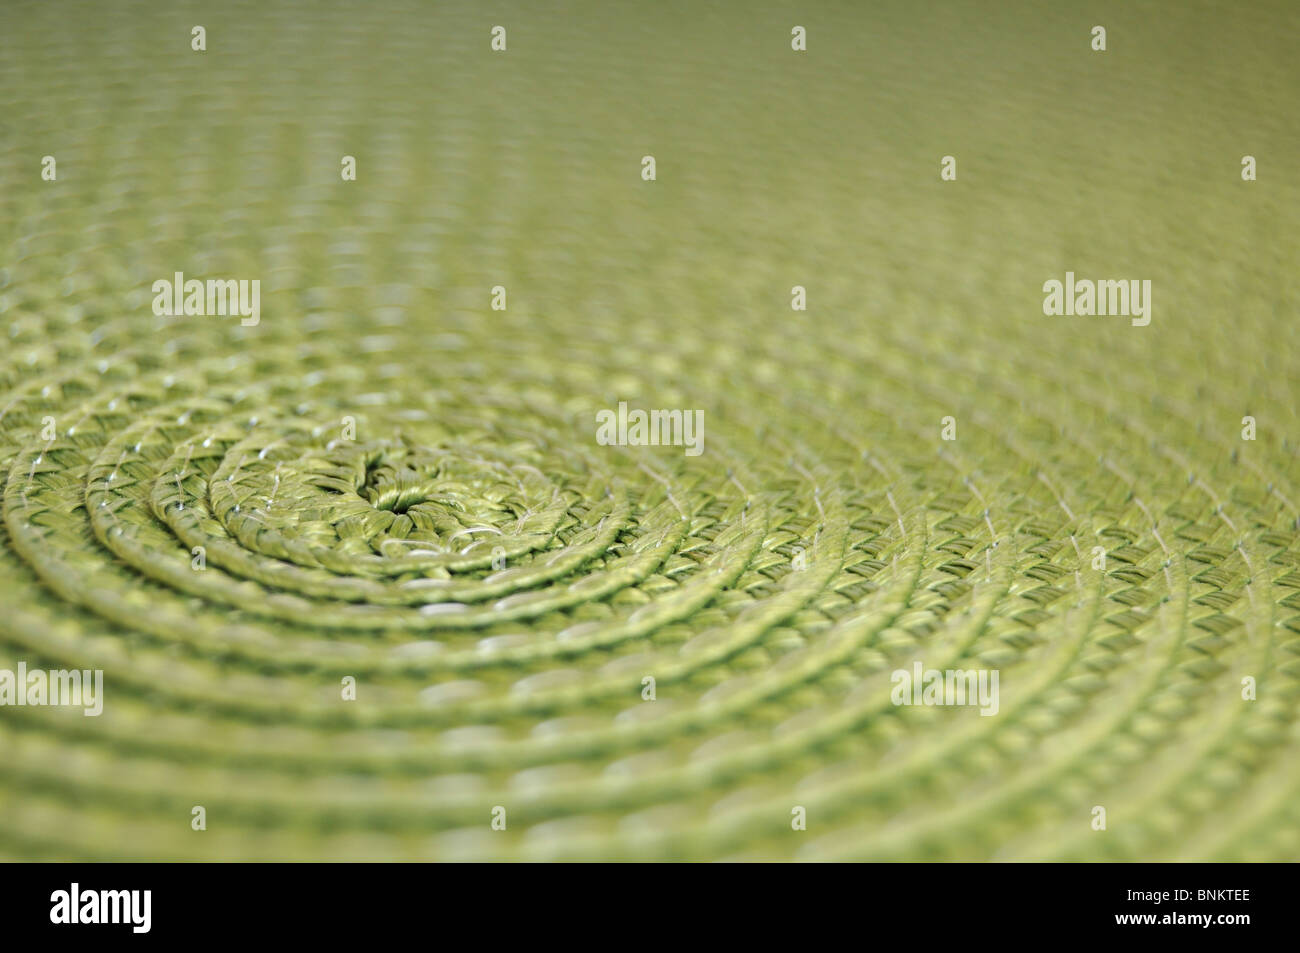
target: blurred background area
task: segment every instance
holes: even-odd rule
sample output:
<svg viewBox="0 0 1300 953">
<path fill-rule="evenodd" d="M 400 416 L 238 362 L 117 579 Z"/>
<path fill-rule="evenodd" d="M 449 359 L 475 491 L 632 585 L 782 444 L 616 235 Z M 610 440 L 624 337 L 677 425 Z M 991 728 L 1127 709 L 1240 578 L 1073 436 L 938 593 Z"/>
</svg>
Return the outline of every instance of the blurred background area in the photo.
<svg viewBox="0 0 1300 953">
<path fill-rule="evenodd" d="M 1081 11 L 1043 4 L 718 4 L 383 4 L 127 4 L 108 9 L 63 3 L 5 5 L 2 175 L 7 288 L 146 324 L 153 318 L 140 304 L 151 280 L 178 270 L 262 276 L 267 335 L 304 333 L 298 316 L 327 301 L 360 336 L 377 323 L 399 328 L 413 347 L 450 329 L 492 342 L 540 336 L 569 347 L 598 342 L 591 360 L 637 368 L 646 349 L 682 351 L 707 365 L 714 350 L 755 349 L 778 359 L 790 338 L 867 352 L 881 339 L 905 340 L 920 360 L 930 348 L 971 353 L 992 371 L 1007 347 L 1070 367 L 1073 350 L 1104 354 L 1111 374 L 1155 388 L 1206 385 L 1226 404 L 1252 395 L 1253 380 L 1295 377 L 1275 322 L 1295 294 L 1296 123 L 1295 11 L 1290 4 L 1096 3 Z M 1042 282 L 1065 273 L 1153 280 L 1157 318 L 1141 335 L 1115 321 L 1045 320 L 1040 312 Z M 484 290 L 500 283 L 513 291 L 508 313 L 482 316 Z M 31 174 L 46 153 L 59 160 L 57 190 Z M 1175 352 L 1181 373 L 1157 383 L 1153 362 Z M 809 288 L 809 313 L 791 316 L 789 288 Z M 1241 182 L 1240 158 L 1257 156 L 1260 182 Z M 341 156 L 357 157 L 357 182 L 340 183 Z M 958 181 L 939 181 L 941 156 L 957 158 Z M 490 51 L 490 28 L 507 27 L 506 54 Z M 190 52 L 190 27 L 206 27 L 207 52 Z M 1090 49 L 1092 25 L 1107 26 L 1107 52 Z M 793 25 L 808 29 L 807 53 L 790 50 Z M 657 159 L 658 181 L 641 182 L 640 158 Z"/>
</svg>

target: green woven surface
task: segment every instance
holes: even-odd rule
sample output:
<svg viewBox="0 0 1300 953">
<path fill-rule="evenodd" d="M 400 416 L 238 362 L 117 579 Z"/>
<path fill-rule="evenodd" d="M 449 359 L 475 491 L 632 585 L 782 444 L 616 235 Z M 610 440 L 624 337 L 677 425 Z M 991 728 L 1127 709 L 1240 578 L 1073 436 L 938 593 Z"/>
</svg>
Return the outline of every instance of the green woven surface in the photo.
<svg viewBox="0 0 1300 953">
<path fill-rule="evenodd" d="M 15 858 L 1296 859 L 1300 854 L 1300 563 L 1296 321 L 1300 142 L 1295 3 L 883 4 L 403 4 L 5 4 L 0 16 L 0 666 L 103 668 L 105 713 L 0 707 L 0 856 Z M 1065 273 L 1153 281 L 1153 322 L 1042 315 L 1042 282 Z M 1000 671 L 1000 713 L 891 705 L 889 673 L 912 665 Z M 261 320 L 153 316 L 151 282 L 174 274 L 262 280 Z M 594 413 L 618 405 L 705 410 L 705 452 L 597 445 Z M 1088 49 L 1092 24 L 1108 26 L 1108 52 Z M 489 28 L 507 26 L 508 52 L 489 51 Z M 793 24 L 808 27 L 808 52 L 789 50 Z M 340 181 L 341 155 L 358 157 L 358 181 Z M 189 50 L 192 25 L 207 27 L 207 53 Z M 944 154 L 959 159 L 958 181 L 939 181 Z M 808 312 L 790 310 L 791 286 L 808 288 Z M 1239 177 L 1244 154 L 1258 157 L 1259 181 Z M 508 311 L 489 309 L 492 286 L 508 288 Z M 657 156 L 658 181 L 640 180 L 644 154 Z M 57 157 L 58 181 L 40 180 L 45 154 Z M 207 808 L 207 831 L 190 830 L 192 806 Z M 1242 416 L 1257 418 L 1258 440 L 1241 440 Z"/>
</svg>

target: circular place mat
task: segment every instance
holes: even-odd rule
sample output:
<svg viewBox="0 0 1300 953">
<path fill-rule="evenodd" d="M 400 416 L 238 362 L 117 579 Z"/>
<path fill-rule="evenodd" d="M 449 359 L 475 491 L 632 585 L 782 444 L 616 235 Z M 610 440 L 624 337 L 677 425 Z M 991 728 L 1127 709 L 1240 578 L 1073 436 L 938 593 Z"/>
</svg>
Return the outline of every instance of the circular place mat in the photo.
<svg viewBox="0 0 1300 953">
<path fill-rule="evenodd" d="M 1283 25 L 1298 26 L 1293 5 L 1246 24 L 1171 3 L 1115 15 L 1106 53 L 1090 50 L 1089 23 L 1027 3 L 943 27 L 907 3 L 809 13 L 807 52 L 790 49 L 791 11 L 780 4 L 504 13 L 508 50 L 490 50 L 492 21 L 474 7 L 382 3 L 361 8 L 237 3 L 201 13 L 18 6 L 1 14 L 0 289 L 0 669 L 102 671 L 102 713 L 33 704 L 0 707 L 0 856 L 85 859 L 1284 860 L 1300 857 L 1300 468 L 1295 314 L 1297 91 Z M 1066 275 L 1151 280 L 1151 321 L 1043 314 L 1043 283 Z M 152 283 L 175 276 L 261 281 L 260 317 L 154 314 Z M 603 439 L 599 423 L 622 405 L 697 425 L 655 446 Z M 1258 156 L 1258 181 L 1240 178 L 1242 155 Z M 190 49 L 190 27 L 203 21 L 208 49 Z M 957 180 L 940 179 L 942 155 L 957 157 Z"/>
</svg>

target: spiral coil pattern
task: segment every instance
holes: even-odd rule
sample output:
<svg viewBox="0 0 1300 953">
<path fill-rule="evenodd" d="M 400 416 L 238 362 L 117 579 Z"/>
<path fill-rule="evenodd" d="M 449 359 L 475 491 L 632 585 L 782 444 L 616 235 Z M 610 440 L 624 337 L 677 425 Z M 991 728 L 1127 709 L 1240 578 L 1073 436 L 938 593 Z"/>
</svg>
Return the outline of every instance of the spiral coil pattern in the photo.
<svg viewBox="0 0 1300 953">
<path fill-rule="evenodd" d="M 415 6 L 83 14 L 96 29 L 60 27 L 74 8 L 37 4 L 4 12 L 6 148 L 0 153 L 0 665 L 104 671 L 104 715 L 55 708 L 0 708 L 0 856 L 98 859 L 1294 859 L 1300 853 L 1300 467 L 1296 464 L 1295 183 L 1235 180 L 1236 145 L 1214 123 L 1187 134 L 1188 97 L 1173 105 L 1121 95 L 1155 66 L 1114 57 L 1109 75 L 1084 58 L 1087 43 L 1039 11 L 1021 34 L 998 21 L 925 45 L 915 12 L 841 10 L 802 59 L 788 52 L 788 12 L 681 9 L 682 20 L 594 7 L 569 19 L 518 10 L 505 55 L 487 49 L 490 23 L 473 10 Z M 1197 83 L 1197 106 L 1275 157 L 1300 146 L 1293 123 L 1262 105 L 1241 119 L 1237 83 L 1288 74 L 1282 50 L 1240 27 Z M 1041 282 L 1078 267 L 1149 269 L 1158 295 L 1154 322 L 1041 316 Z M 263 319 L 154 315 L 149 283 L 183 269 L 188 276 L 261 277 Z M 596 413 L 623 402 L 704 411 L 704 453 L 596 441 Z M 891 701 L 891 673 L 920 661 L 929 669 L 998 670 L 997 716 Z M 1074 102 L 1086 124 L 1119 125 L 1133 135 L 1064 155 L 1029 90 L 1083 80 Z M 949 139 L 962 145 L 963 177 L 941 192 L 933 165 Z M 853 68 L 853 42 L 887 30 L 898 44 Z M 1143 149 L 1200 136 L 1149 176 Z M 964 114 L 978 99 L 1003 102 L 1002 129 Z M 190 21 L 208 20 L 206 60 L 186 47 Z M 1067 43 L 1085 44 L 1051 79 L 1044 66 Z M 1198 188 L 1200 224 L 1189 230 L 1180 196 Z M 1196 41 L 1209 28 L 1185 13 L 1171 28 Z M 808 286 L 809 312 L 790 312 L 787 288 Z M 33 173 L 44 151 L 59 156 L 59 179 Z M 660 180 L 641 182 L 637 161 L 658 155 Z M 357 153 L 356 182 L 338 176 L 339 155 Z M 854 121 L 851 100 L 879 107 L 871 124 Z M 1130 35 L 1153 38 L 1157 20 L 1129 19 Z M 488 308 L 490 287 L 509 288 L 509 307 Z M 1181 46 L 1149 51 L 1176 70 Z"/>
</svg>

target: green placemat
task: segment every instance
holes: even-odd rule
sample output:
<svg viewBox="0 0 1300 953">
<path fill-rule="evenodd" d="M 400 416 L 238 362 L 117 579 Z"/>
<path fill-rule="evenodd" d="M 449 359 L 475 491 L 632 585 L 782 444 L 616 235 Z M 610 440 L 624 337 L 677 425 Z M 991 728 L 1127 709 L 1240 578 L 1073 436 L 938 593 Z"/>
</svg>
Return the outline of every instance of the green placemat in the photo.
<svg viewBox="0 0 1300 953">
<path fill-rule="evenodd" d="M 417 4 L 5 4 L 0 16 L 0 670 L 102 670 L 102 715 L 51 706 L 0 706 L 0 857 L 110 859 L 1296 859 L 1300 854 L 1300 569 L 1296 317 L 1299 8 L 1294 3 L 869 4 Z M 258 280 L 258 317 L 155 313 L 155 281 Z M 1045 282 L 1149 280 L 1141 316 L 1044 314 Z M 598 414 L 620 406 L 703 418 L 693 449 L 598 440 Z M 941 704 L 905 683 L 915 667 L 998 680 L 982 704 Z"/>
</svg>

